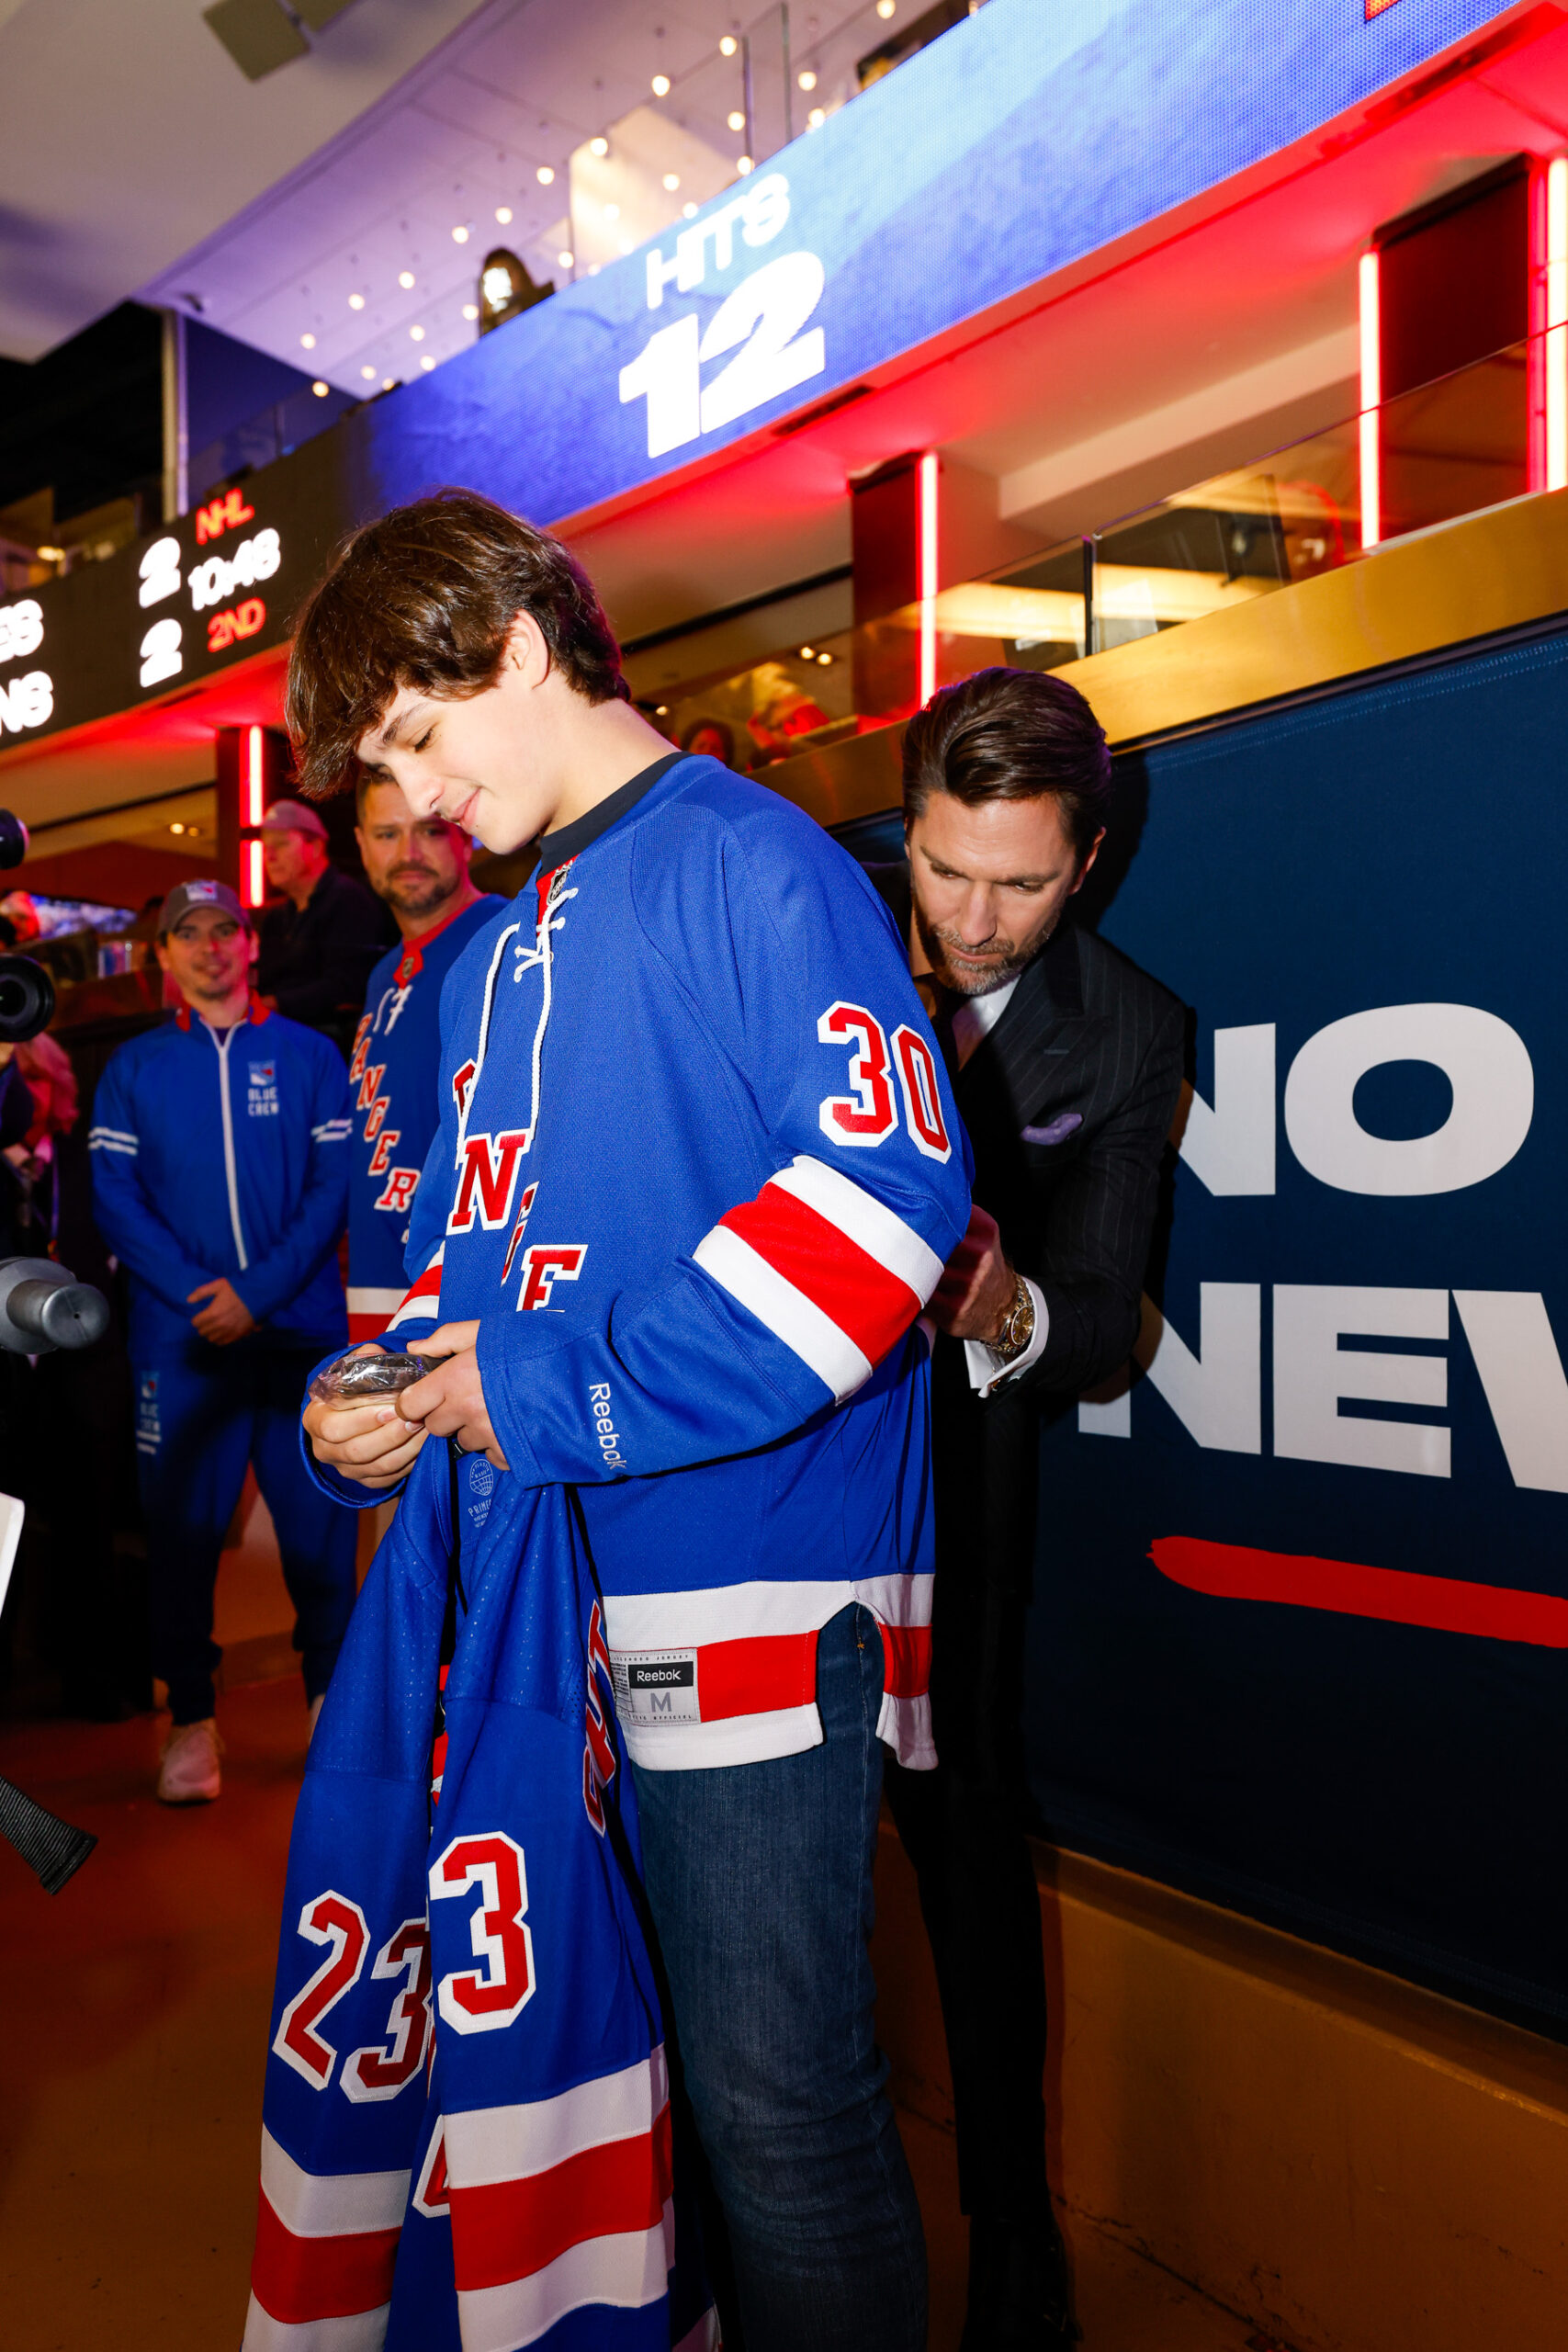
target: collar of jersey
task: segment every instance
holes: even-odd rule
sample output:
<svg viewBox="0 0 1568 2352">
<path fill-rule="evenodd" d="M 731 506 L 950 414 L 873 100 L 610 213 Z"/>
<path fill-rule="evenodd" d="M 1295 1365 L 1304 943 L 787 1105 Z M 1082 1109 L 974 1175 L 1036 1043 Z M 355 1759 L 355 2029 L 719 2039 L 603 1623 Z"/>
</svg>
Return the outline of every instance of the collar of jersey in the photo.
<svg viewBox="0 0 1568 2352">
<path fill-rule="evenodd" d="M 539 838 L 537 876 L 547 876 L 580 855 L 594 842 L 627 817 L 656 784 L 690 755 L 675 751 L 655 761 L 578 820 Z"/>
<path fill-rule="evenodd" d="M 422 970 L 423 952 L 454 923 L 473 908 L 482 903 L 484 894 L 479 894 L 423 933 L 405 940 L 394 975 L 395 985 L 407 986 Z"/>
</svg>

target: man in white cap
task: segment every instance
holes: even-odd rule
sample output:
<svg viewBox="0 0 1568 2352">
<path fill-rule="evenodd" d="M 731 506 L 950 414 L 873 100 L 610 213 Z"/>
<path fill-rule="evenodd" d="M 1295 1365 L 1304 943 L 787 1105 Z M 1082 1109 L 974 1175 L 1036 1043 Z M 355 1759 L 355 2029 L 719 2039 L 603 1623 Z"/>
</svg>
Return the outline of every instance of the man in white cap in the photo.
<svg viewBox="0 0 1568 2352">
<path fill-rule="evenodd" d="M 270 891 L 279 894 L 281 903 L 270 905 L 260 916 L 257 991 L 266 1005 L 333 1038 L 347 1060 L 371 971 L 396 935 L 385 911 L 363 884 L 331 865 L 327 828 L 317 810 L 298 799 L 283 798 L 267 807 L 262 823 L 263 861 Z"/>
</svg>

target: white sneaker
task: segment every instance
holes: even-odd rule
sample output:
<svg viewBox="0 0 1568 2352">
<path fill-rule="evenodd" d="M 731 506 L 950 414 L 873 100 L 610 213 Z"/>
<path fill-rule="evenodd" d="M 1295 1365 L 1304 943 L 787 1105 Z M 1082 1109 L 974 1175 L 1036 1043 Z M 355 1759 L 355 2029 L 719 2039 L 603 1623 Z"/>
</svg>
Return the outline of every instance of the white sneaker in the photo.
<svg viewBox="0 0 1568 2352">
<path fill-rule="evenodd" d="M 172 1729 L 164 1749 L 156 1792 L 159 1801 L 173 1806 L 214 1801 L 221 1791 L 220 1758 L 224 1747 L 212 1717 Z"/>
<path fill-rule="evenodd" d="M 320 1718 L 324 1698 L 324 1692 L 310 1702 L 308 1713 L 307 1747 L 311 1743 Z"/>
</svg>

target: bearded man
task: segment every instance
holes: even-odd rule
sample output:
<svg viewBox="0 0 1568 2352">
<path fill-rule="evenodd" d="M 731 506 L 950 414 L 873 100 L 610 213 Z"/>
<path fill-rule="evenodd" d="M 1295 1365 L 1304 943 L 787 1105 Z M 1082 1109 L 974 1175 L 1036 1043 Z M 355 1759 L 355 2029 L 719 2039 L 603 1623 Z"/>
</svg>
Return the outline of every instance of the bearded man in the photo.
<svg viewBox="0 0 1568 2352">
<path fill-rule="evenodd" d="M 1038 1892 L 1025 1838 L 1021 1724 L 1023 1633 L 1035 1548 L 1040 1416 L 1102 1380 L 1128 1357 L 1135 1337 L 1162 1159 L 1182 1079 L 1184 1008 L 1069 913 L 1102 842 L 1111 777 L 1106 738 L 1083 696 L 1056 675 L 992 667 L 939 693 L 908 727 L 902 757 L 908 863 L 873 871 L 908 944 L 911 970 L 933 1020 L 975 1154 L 974 1205 L 968 1232 L 931 1303 L 940 1333 L 931 1370 L 938 1569 L 931 1687 L 938 1769 L 919 1775 L 889 1767 L 888 1799 L 916 1871 L 940 1984 L 953 2080 L 962 2207 L 971 2219 L 969 2309 L 962 2352 L 1047 2352 L 1075 2337 L 1066 2260 L 1046 2184 L 1043 2083 L 1045 2013 Z"/>
</svg>

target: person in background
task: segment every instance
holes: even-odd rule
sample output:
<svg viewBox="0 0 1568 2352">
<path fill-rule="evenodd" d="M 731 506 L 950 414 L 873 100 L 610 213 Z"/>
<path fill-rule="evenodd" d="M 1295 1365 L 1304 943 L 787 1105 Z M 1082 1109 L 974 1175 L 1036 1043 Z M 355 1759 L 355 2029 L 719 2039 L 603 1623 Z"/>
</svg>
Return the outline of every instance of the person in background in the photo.
<svg viewBox="0 0 1568 2352">
<path fill-rule="evenodd" d="M 908 727 L 903 751 L 907 863 L 873 871 L 908 944 L 911 970 L 932 1017 L 975 1154 L 974 1200 L 968 1232 L 935 1292 L 931 1406 L 937 1542 L 931 1689 L 938 1768 L 923 1775 L 889 1766 L 888 1803 L 918 1880 L 938 1975 L 953 2083 L 962 2208 L 971 2218 L 968 2314 L 961 2352 L 1050 2352 L 1075 2340 L 1066 2257 L 1047 2190 L 1043 2086 L 1046 2024 L 1039 1899 L 1023 1820 L 1022 1658 L 1035 1544 L 1040 1420 L 1124 1363 L 1134 1340 L 1164 1152 L 1182 1076 L 1185 1012 L 1179 1001 L 1066 913 L 1096 859 L 1110 797 L 1110 759 L 1103 733 L 1081 695 L 1049 673 L 991 668 L 939 693 Z"/>
<path fill-rule="evenodd" d="M 364 1005 L 370 971 L 390 941 L 392 925 L 364 884 L 331 865 L 326 826 L 318 812 L 299 800 L 283 798 L 267 807 L 262 823 L 263 860 L 269 889 L 281 895 L 281 903 L 268 906 L 260 916 L 256 989 L 265 1005 L 333 1039 L 345 1059 Z"/>
<path fill-rule="evenodd" d="M 735 740 L 733 730 L 726 721 L 710 717 L 701 717 L 688 724 L 680 737 L 680 749 L 686 753 L 714 758 L 728 768 L 735 765 Z"/>
<path fill-rule="evenodd" d="M 64 1049 L 47 1032 L 17 1046 L 14 1065 L 32 1102 L 32 1119 L 23 1138 L 3 1147 L 3 1156 L 17 1194 L 16 1220 L 27 1250 L 35 1255 L 51 1254 L 59 1231 L 59 1203 L 55 1162 L 57 1140 L 71 1133 L 78 1115 L 78 1088 L 74 1071 Z"/>
<path fill-rule="evenodd" d="M 236 894 L 217 880 L 180 884 L 164 902 L 155 947 L 184 1001 L 175 1017 L 118 1048 L 97 1086 L 91 1134 L 96 1217 L 104 1238 L 129 1271 L 139 1464 L 151 1574 L 153 1672 L 167 1682 L 172 1724 L 156 1792 L 169 1804 L 209 1801 L 220 1792 L 220 1747 L 214 1708 L 213 1597 L 221 1544 L 240 1498 L 249 1461 L 272 1515 L 296 1618 L 311 1729 L 355 1600 L 355 1527 L 313 1485 L 299 1453 L 298 1422 L 309 1367 L 347 1338 L 336 1250 L 345 1220 L 349 1122 L 346 1073 L 335 1048 L 313 1032 L 268 1011 L 249 989 L 255 941 Z"/>
<path fill-rule="evenodd" d="M 367 1340 L 389 1326 L 408 1290 L 402 1264 L 412 1204 L 426 1154 L 439 1125 L 439 1012 L 444 978 L 470 939 L 506 902 L 478 891 L 469 877 L 470 843 L 468 835 L 438 816 L 416 817 L 397 783 L 361 771 L 356 782 L 356 840 L 370 888 L 392 910 L 401 941 L 374 969 L 350 1065 L 355 1127 L 350 1185 L 348 1318 L 351 1340 Z"/>
</svg>

